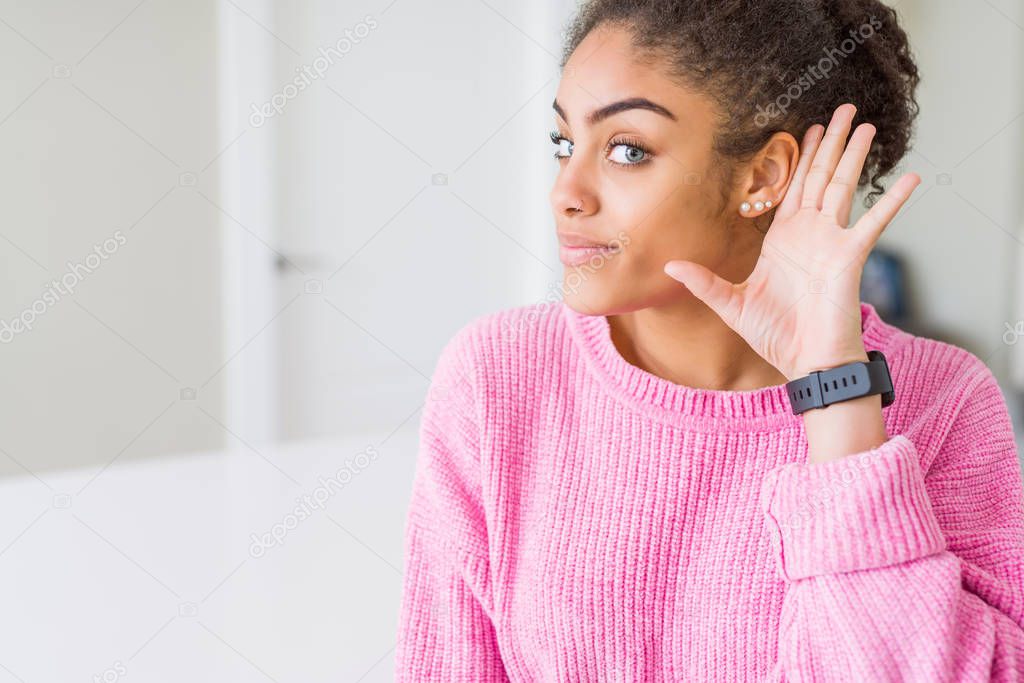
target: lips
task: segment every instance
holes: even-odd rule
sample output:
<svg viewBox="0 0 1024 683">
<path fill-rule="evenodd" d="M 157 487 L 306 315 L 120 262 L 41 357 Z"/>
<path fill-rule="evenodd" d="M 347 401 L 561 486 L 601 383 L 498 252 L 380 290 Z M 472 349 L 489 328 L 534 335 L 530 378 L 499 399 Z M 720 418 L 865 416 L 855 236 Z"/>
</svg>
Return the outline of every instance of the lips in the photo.
<svg viewBox="0 0 1024 683">
<path fill-rule="evenodd" d="M 592 239 L 577 233 L 557 232 L 560 245 L 559 254 L 560 261 L 566 266 L 579 266 L 589 261 L 596 256 L 603 259 L 614 252 L 613 248 L 607 244 Z"/>
<path fill-rule="evenodd" d="M 565 247 L 574 248 L 609 248 L 609 245 L 589 238 L 579 233 L 563 232 L 558 232 L 558 239 L 560 244 Z"/>
</svg>

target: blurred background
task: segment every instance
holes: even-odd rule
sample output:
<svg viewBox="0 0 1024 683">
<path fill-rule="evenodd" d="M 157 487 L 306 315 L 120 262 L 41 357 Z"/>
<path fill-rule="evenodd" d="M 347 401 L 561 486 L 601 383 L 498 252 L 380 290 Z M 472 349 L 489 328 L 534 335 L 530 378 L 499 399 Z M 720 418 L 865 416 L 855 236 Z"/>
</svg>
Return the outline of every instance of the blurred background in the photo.
<svg viewBox="0 0 1024 683">
<path fill-rule="evenodd" d="M 561 277 L 547 194 L 558 168 L 550 140 L 562 29 L 575 4 L 564 0 L 326 1 L 213 0 L 0 0 L 0 279 L 0 585 L 0 681 L 390 681 L 401 584 L 403 523 L 416 455 L 419 414 L 438 352 L 456 330 L 474 317 L 502 308 L 551 301 Z M 1024 386 L 1022 191 L 1024 177 L 1024 1 L 899 0 L 923 76 L 918 139 L 901 169 L 919 172 L 924 182 L 888 230 L 865 272 L 864 298 L 894 325 L 968 348 L 994 369 L 1021 435 L 1018 393 Z"/>
</svg>

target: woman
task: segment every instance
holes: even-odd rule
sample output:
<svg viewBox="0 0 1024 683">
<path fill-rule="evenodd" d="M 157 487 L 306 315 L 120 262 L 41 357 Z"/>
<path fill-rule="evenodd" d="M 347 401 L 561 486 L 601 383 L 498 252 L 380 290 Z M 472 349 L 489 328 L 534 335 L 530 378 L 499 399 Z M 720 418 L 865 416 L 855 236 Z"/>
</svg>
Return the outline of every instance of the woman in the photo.
<svg viewBox="0 0 1024 683">
<path fill-rule="evenodd" d="M 901 176 L 859 220 L 850 221 L 854 190 L 890 173 L 908 149 L 918 74 L 894 11 L 877 1 L 593 0 L 582 7 L 568 34 L 552 134 L 560 171 L 550 196 L 566 272 L 564 302 L 485 315 L 462 328 L 441 353 L 421 420 L 421 445 L 406 530 L 406 563 L 395 666 L 400 681 L 683 681 L 721 680 L 1024 681 L 1024 487 L 1007 407 L 990 369 L 967 350 L 891 327 L 858 294 L 865 257 L 921 179 L 912 173 Z M 786 385 L 817 371 L 875 360 L 880 350 L 891 373 L 889 387 L 801 412 Z"/>
</svg>

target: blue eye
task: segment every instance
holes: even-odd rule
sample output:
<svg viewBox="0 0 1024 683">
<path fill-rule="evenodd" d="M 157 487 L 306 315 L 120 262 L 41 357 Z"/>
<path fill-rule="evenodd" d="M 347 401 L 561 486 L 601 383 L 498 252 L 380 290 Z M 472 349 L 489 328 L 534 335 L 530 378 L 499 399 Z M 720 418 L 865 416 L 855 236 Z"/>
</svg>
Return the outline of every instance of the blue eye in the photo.
<svg viewBox="0 0 1024 683">
<path fill-rule="evenodd" d="M 608 148 L 612 151 L 619 148 L 625 148 L 625 160 L 622 161 L 611 159 L 612 163 L 625 167 L 636 167 L 649 162 L 653 155 L 650 151 L 635 138 L 625 137 L 620 137 L 609 142 Z"/>
<path fill-rule="evenodd" d="M 619 148 L 625 148 L 624 156 L 619 159 L 609 158 L 610 163 L 623 168 L 634 168 L 649 162 L 653 155 L 650 151 L 637 140 L 632 138 L 617 138 L 608 143 L 606 150 L 613 153 Z M 569 140 L 556 131 L 552 131 L 548 134 L 551 140 L 558 148 L 552 157 L 556 159 L 568 158 L 572 153 L 574 147 L 573 142 Z"/>
<path fill-rule="evenodd" d="M 566 158 L 571 154 L 573 147 L 573 143 L 559 134 L 557 131 L 553 131 L 548 135 L 552 141 L 558 148 L 553 156 L 557 159 L 562 158 Z M 563 143 L 567 143 L 564 146 Z"/>
<path fill-rule="evenodd" d="M 623 161 L 612 159 L 613 162 L 624 165 L 636 165 L 646 161 L 647 150 L 633 144 L 623 143 L 613 144 L 612 147 L 613 151 L 619 148 L 626 150 L 625 155 L 626 159 Z"/>
</svg>

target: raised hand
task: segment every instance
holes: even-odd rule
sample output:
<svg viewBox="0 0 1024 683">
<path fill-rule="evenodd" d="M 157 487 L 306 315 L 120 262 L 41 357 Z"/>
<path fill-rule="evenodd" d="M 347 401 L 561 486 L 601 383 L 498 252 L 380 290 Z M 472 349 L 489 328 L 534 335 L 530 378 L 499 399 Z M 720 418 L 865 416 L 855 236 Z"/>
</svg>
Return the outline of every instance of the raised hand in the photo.
<svg viewBox="0 0 1024 683">
<path fill-rule="evenodd" d="M 697 297 L 710 307 L 761 356 L 791 380 L 815 371 L 867 358 L 861 334 L 860 285 L 865 260 L 884 230 L 922 179 L 915 173 L 904 174 L 853 227 L 847 228 L 858 181 L 876 129 L 870 124 L 860 124 L 843 150 L 857 107 L 845 103 L 837 108 L 827 129 L 817 123 L 806 132 L 793 179 L 763 241 L 761 254 L 751 274 L 743 283 L 733 284 L 698 263 L 676 260 L 667 262 L 665 272 L 682 283 Z"/>
</svg>

